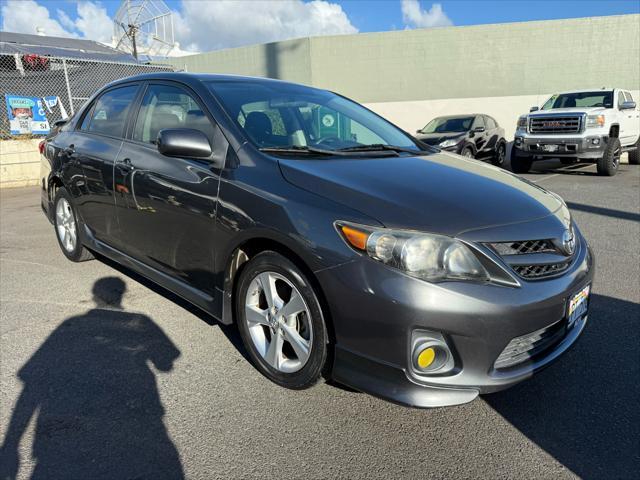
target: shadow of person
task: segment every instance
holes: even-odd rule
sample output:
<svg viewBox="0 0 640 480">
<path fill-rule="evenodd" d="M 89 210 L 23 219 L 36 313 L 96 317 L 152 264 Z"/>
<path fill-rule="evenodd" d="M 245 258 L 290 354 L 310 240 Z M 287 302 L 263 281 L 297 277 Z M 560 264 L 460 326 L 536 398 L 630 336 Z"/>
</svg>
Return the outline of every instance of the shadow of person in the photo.
<svg viewBox="0 0 640 480">
<path fill-rule="evenodd" d="M 640 304 L 600 295 L 593 295 L 589 308 L 589 322 L 582 337 L 570 351 L 554 365 L 525 382 L 509 390 L 485 396 L 484 400 L 521 432 L 581 478 L 589 479 L 608 478 L 636 478 L 640 467 L 638 440 L 640 436 L 640 410 L 637 405 L 640 394 L 640 358 L 638 354 L 638 339 L 640 335 Z"/>
<path fill-rule="evenodd" d="M 152 479 L 172 479 L 184 477 L 179 455 L 168 434 L 163 421 L 164 409 L 160 399 L 153 368 L 163 372 L 170 371 L 180 352 L 158 326 L 147 316 L 123 311 L 121 303 L 126 288 L 124 282 L 116 277 L 106 277 L 94 282 L 93 294 L 96 307 L 82 315 L 67 319 L 56 329 L 17 373 L 24 385 L 13 411 L 0 454 L 1 478 L 15 478 L 20 467 L 19 444 L 32 417 L 36 417 L 32 453 L 34 464 L 32 479 L 97 479 L 101 478 Z"/>
</svg>

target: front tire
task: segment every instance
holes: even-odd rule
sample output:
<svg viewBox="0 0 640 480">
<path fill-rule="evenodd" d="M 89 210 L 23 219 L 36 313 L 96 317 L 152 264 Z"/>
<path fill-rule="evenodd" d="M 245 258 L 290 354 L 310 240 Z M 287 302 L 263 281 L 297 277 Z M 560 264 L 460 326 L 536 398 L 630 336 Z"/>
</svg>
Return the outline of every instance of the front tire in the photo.
<svg viewBox="0 0 640 480">
<path fill-rule="evenodd" d="M 516 147 L 512 147 L 511 156 L 511 168 L 514 173 L 527 173 L 531 169 L 532 163 L 532 159 L 518 155 Z"/>
<path fill-rule="evenodd" d="M 636 165 L 640 164 L 640 138 L 639 138 L 634 149 L 628 152 L 628 160 L 629 164 Z"/>
<path fill-rule="evenodd" d="M 506 146 L 504 143 L 500 143 L 497 149 L 492 163 L 496 166 L 503 168 L 504 166 L 505 161 L 506 157 Z"/>
<path fill-rule="evenodd" d="M 466 147 L 462 150 L 461 155 L 462 157 L 473 159 L 475 158 L 473 151 L 470 147 Z"/>
<path fill-rule="evenodd" d="M 603 176 L 614 176 L 617 172 L 620 160 L 621 150 L 621 146 L 619 138 L 612 137 L 608 141 L 603 156 L 597 160 L 597 174 Z"/>
<path fill-rule="evenodd" d="M 305 389 L 315 384 L 328 370 L 328 335 L 321 306 L 313 287 L 303 272 L 284 256 L 272 251 L 265 251 L 255 256 L 245 264 L 240 274 L 235 293 L 236 320 L 242 340 L 253 363 L 260 372 L 276 384 L 291 389 Z"/>
<path fill-rule="evenodd" d="M 80 225 L 76 211 L 70 196 L 64 187 L 60 187 L 57 191 L 54 200 L 54 227 L 59 245 L 64 255 L 70 260 L 74 262 L 83 262 L 94 258 L 92 253 L 82 245 L 80 234 Z"/>
</svg>

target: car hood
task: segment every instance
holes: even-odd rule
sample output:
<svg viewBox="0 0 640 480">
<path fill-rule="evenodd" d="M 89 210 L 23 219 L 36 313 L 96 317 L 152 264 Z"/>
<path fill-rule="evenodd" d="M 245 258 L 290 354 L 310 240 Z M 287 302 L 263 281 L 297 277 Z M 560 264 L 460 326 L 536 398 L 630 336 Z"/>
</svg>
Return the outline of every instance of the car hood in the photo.
<svg viewBox="0 0 640 480">
<path fill-rule="evenodd" d="M 515 175 L 492 166 L 446 153 L 437 153 L 419 157 L 308 159 L 280 159 L 279 163 L 285 179 L 298 187 L 355 209 L 390 228 L 403 228 L 450 235 L 456 235 L 470 230 L 530 221 L 548 216 L 563 207 L 560 198 L 538 186 Z"/>
<path fill-rule="evenodd" d="M 443 133 L 421 134 L 417 134 L 416 137 L 421 141 L 430 145 L 437 145 L 446 140 L 451 139 L 460 139 L 464 137 L 465 133 L 456 132 L 458 133 Z"/>
<path fill-rule="evenodd" d="M 605 111 L 607 109 L 603 107 L 577 107 L 573 108 L 568 108 L 545 110 L 540 110 L 533 112 L 528 115 L 531 117 L 542 116 L 546 116 L 550 114 L 571 114 L 582 113 L 593 114 Z"/>
</svg>

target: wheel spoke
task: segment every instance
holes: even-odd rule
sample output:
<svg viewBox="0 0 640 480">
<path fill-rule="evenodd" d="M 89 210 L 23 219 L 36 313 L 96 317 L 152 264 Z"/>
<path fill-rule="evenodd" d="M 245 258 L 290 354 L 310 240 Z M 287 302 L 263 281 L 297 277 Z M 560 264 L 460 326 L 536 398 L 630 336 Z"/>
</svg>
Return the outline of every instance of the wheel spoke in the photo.
<svg viewBox="0 0 640 480">
<path fill-rule="evenodd" d="M 267 319 L 267 313 L 265 310 L 261 310 L 256 306 L 250 305 L 245 306 L 245 313 L 247 321 L 250 325 L 248 326 L 260 325 L 264 325 L 269 326 L 269 323 Z"/>
<path fill-rule="evenodd" d="M 300 362 L 305 363 L 309 355 L 309 342 L 302 337 L 297 331 L 296 329 L 287 325 L 283 325 L 282 327 L 285 332 L 285 339 L 290 343 L 294 350 Z"/>
<path fill-rule="evenodd" d="M 306 310 L 304 302 L 300 294 L 296 290 L 292 290 L 291 297 L 289 301 L 283 306 L 279 313 L 287 317 L 294 315 Z"/>
<path fill-rule="evenodd" d="M 264 292 L 269 309 L 274 307 L 280 307 L 282 300 L 278 296 L 275 286 L 275 279 L 267 272 L 261 274 L 257 277 L 260 284 Z"/>
<path fill-rule="evenodd" d="M 269 344 L 267 351 L 265 355 L 265 359 L 271 366 L 277 370 L 280 369 L 282 353 L 283 339 L 281 334 L 278 329 L 273 335 Z"/>
</svg>

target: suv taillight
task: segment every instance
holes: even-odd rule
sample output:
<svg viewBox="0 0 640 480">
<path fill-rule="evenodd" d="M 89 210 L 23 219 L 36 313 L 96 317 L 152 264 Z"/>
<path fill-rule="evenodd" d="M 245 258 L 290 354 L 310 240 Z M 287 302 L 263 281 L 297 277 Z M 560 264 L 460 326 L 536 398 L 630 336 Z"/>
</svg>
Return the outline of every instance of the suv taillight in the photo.
<svg viewBox="0 0 640 480">
<path fill-rule="evenodd" d="M 38 143 L 39 149 L 40 154 L 44 154 L 45 146 L 45 139 Z"/>
</svg>

